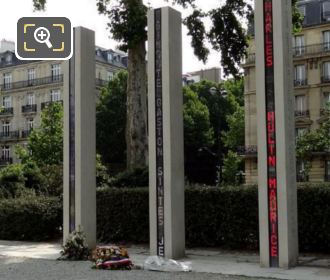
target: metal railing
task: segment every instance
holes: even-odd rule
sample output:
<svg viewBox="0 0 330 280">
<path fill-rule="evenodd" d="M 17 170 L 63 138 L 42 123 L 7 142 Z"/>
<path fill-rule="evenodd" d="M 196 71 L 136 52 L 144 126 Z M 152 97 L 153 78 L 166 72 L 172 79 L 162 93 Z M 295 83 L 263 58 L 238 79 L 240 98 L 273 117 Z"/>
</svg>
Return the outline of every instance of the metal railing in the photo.
<svg viewBox="0 0 330 280">
<path fill-rule="evenodd" d="M 26 105 L 22 106 L 22 112 L 25 113 L 33 113 L 37 112 L 37 104 L 33 104 L 29 105 Z"/>
<path fill-rule="evenodd" d="M 246 146 L 241 146 L 237 148 L 237 153 L 240 155 L 257 155 L 258 149 L 256 145 L 250 145 Z"/>
<path fill-rule="evenodd" d="M 97 87 L 104 87 L 108 85 L 109 81 L 97 78 L 96 77 L 95 82 Z"/>
<path fill-rule="evenodd" d="M 19 137 L 19 131 L 7 131 L 9 132 L 5 131 L 7 132 L 0 132 L 0 141 L 15 139 L 18 139 Z"/>
<path fill-rule="evenodd" d="M 13 107 L 9 107 L 7 108 L 1 108 L 0 111 L 0 115 L 12 115 L 13 113 Z"/>
<path fill-rule="evenodd" d="M 310 116 L 310 111 L 308 110 L 296 110 L 295 113 L 295 117 L 302 117 L 309 118 Z"/>
<path fill-rule="evenodd" d="M 330 83 L 330 75 L 325 75 L 327 76 L 322 76 L 321 79 L 321 83 Z"/>
<path fill-rule="evenodd" d="M 293 49 L 293 53 L 294 57 L 298 57 L 307 55 L 320 54 L 328 54 L 330 51 L 330 41 L 329 43 L 313 44 L 304 46 L 294 47 Z"/>
<path fill-rule="evenodd" d="M 308 85 L 308 80 L 306 79 L 298 79 L 294 80 L 294 85 L 295 87 L 304 86 Z"/>
<path fill-rule="evenodd" d="M 32 131 L 32 129 L 28 130 L 25 130 L 21 131 L 21 138 L 28 138 Z"/>
<path fill-rule="evenodd" d="M 5 157 L 7 158 L 2 157 L 1 159 L 0 157 L 0 166 L 3 166 L 8 165 L 13 163 L 13 159 L 10 157 Z"/>
<path fill-rule="evenodd" d="M 46 77 L 30 80 L 26 80 L 15 82 L 3 84 L 0 85 L 0 90 L 3 91 L 7 91 L 24 88 L 32 87 L 50 84 L 58 83 L 62 83 L 63 81 L 63 74 L 59 75 Z M 95 80 L 96 87 L 104 87 L 108 85 L 109 81 L 97 78 Z"/>
<path fill-rule="evenodd" d="M 57 101 L 52 101 L 42 102 L 41 105 L 41 110 L 42 110 L 49 105 L 53 103 L 59 103 L 63 104 L 63 100 L 59 100 Z"/>
<path fill-rule="evenodd" d="M 1 84 L 0 87 L 1 91 L 5 91 L 10 90 L 37 86 L 63 82 L 63 75 L 61 74 L 62 75 L 51 76 L 35 79 L 30 80 L 26 80 L 15 82 L 8 84 Z"/>
<path fill-rule="evenodd" d="M 330 55 L 330 42 L 326 42 L 328 43 L 314 44 L 304 46 L 294 47 L 293 48 L 293 56 L 298 58 L 301 57 L 308 55 L 316 55 L 316 54 L 320 55 L 324 54 L 325 55 Z M 255 63 L 255 53 L 250 53 L 246 58 L 244 64 L 251 64 Z"/>
</svg>

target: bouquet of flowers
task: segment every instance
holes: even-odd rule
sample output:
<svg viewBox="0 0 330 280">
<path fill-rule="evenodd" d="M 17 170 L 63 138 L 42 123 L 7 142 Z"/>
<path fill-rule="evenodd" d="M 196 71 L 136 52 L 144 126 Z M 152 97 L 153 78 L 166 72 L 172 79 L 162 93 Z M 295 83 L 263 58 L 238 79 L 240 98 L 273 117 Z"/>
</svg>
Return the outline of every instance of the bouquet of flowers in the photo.
<svg viewBox="0 0 330 280">
<path fill-rule="evenodd" d="M 86 237 L 84 233 L 80 227 L 76 230 L 71 233 L 66 241 L 62 251 L 60 252 L 61 256 L 58 260 L 70 260 L 74 261 L 83 260 L 88 260 L 90 253 L 87 242 L 86 241 Z"/>
<path fill-rule="evenodd" d="M 93 268 L 97 269 L 118 270 L 131 270 L 133 266 L 133 265 L 130 259 L 127 251 L 125 248 L 117 246 L 99 246 L 93 251 L 92 255 L 92 259 L 94 262 Z"/>
</svg>

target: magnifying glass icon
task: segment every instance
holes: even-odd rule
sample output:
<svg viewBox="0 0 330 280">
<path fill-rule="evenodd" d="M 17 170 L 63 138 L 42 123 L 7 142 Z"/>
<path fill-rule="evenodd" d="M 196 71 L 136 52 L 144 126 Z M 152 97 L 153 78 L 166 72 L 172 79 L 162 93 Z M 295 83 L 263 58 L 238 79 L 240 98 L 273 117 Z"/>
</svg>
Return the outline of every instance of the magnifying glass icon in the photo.
<svg viewBox="0 0 330 280">
<path fill-rule="evenodd" d="M 49 39 L 50 39 L 50 33 L 48 29 L 44 27 L 40 27 L 36 29 L 34 33 L 34 39 L 39 43 L 45 43 L 49 49 L 53 47 Z"/>
</svg>

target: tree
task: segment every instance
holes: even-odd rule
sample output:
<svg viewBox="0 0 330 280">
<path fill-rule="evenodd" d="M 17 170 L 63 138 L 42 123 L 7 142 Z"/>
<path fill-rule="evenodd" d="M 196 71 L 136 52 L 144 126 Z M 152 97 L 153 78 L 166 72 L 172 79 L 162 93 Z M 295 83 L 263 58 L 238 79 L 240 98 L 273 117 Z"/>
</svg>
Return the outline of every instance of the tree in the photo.
<svg viewBox="0 0 330 280">
<path fill-rule="evenodd" d="M 48 194 L 57 196 L 62 193 L 63 165 L 63 105 L 58 102 L 53 102 L 43 109 L 41 116 L 41 123 L 40 127 L 32 131 L 28 138 L 28 144 L 26 148 L 20 146 L 16 146 L 16 153 L 22 162 L 22 166 L 26 179 L 26 188 L 33 188 L 40 192 L 39 189 Z M 100 156 L 96 154 L 96 179 L 100 186 L 107 183 L 108 177 L 106 168 L 102 165 Z M 41 188 L 46 186 L 46 188 Z"/>
<path fill-rule="evenodd" d="M 209 111 L 206 105 L 202 103 L 199 99 L 197 94 L 187 87 L 183 87 L 184 101 L 184 136 L 185 146 L 188 147 L 198 148 L 211 146 L 213 143 L 213 130 L 210 124 L 210 118 Z"/>
<path fill-rule="evenodd" d="M 227 120 L 229 128 L 229 130 L 222 133 L 223 137 L 222 139 L 226 148 L 233 150 L 237 150 L 237 147 L 242 146 L 244 146 L 245 138 L 245 121 L 244 117 L 245 117 L 244 107 L 240 106 L 237 103 L 237 108 L 235 112 L 232 114 L 227 116 Z"/>
<path fill-rule="evenodd" d="M 306 161 L 312 156 L 314 152 L 330 152 L 330 136 L 329 138 L 330 130 L 330 105 L 329 103 L 324 112 L 323 121 L 319 128 L 309 131 L 298 137 L 296 145 L 296 149 L 297 155 L 298 160 Z"/>
<path fill-rule="evenodd" d="M 63 108 L 62 104 L 58 102 L 55 102 L 50 104 L 42 111 L 41 116 L 41 124 L 39 128 L 33 130 L 29 136 L 28 141 L 27 149 L 18 149 L 18 153 L 23 162 L 30 161 L 34 162 L 41 167 L 45 165 L 57 165 L 62 164 L 63 160 Z"/>
<path fill-rule="evenodd" d="M 40 127 L 32 131 L 28 138 L 28 143 L 26 148 L 16 145 L 16 152 L 22 163 L 21 165 L 26 178 L 25 186 L 31 189 L 35 189 L 37 193 L 44 193 L 50 195 L 59 196 L 62 192 L 62 187 L 63 169 L 62 165 L 63 159 L 63 105 L 57 101 L 44 108 L 41 114 L 41 123 Z"/>
<path fill-rule="evenodd" d="M 193 182 L 206 183 L 210 184 L 214 183 L 215 173 L 215 157 L 211 150 L 214 140 L 214 135 L 210 120 L 210 114 L 208 108 L 200 99 L 197 93 L 193 91 L 190 87 L 183 87 L 184 101 L 184 142 L 185 164 L 185 175 L 189 181 Z"/>
<path fill-rule="evenodd" d="M 242 169 L 242 158 L 237 155 L 238 154 L 232 151 L 229 151 L 227 155 L 224 160 L 223 173 L 223 182 L 228 185 L 238 185 L 242 183 L 242 178 L 240 178 L 239 173 Z"/>
<path fill-rule="evenodd" d="M 147 38 L 146 28 L 147 24 L 147 9 L 142 0 L 118 0 L 114 1 L 106 0 L 96 0 L 99 13 L 106 15 L 109 19 L 108 27 L 113 38 L 121 43 L 120 49 L 128 52 L 128 70 L 127 93 L 126 141 L 127 149 L 127 167 L 130 171 L 136 168 L 147 166 L 148 145 L 147 128 L 147 86 L 146 63 L 146 53 L 145 42 Z"/>
<path fill-rule="evenodd" d="M 114 79 L 110 81 L 107 88 L 103 88 L 100 97 L 100 99 L 97 105 L 96 116 L 96 134 L 97 152 L 102 155 L 102 159 L 106 164 L 113 163 L 119 163 L 126 164 L 126 146 L 125 142 L 126 116 L 126 112 L 127 78 L 128 76 L 126 71 L 121 71 L 115 75 Z"/>
<path fill-rule="evenodd" d="M 223 85 L 226 91 L 234 96 L 236 101 L 240 106 L 244 106 L 244 78 L 242 77 L 243 78 L 233 79 L 229 79 L 225 81 L 224 81 Z"/>
<path fill-rule="evenodd" d="M 192 91 L 196 92 L 201 102 L 207 106 L 210 114 L 210 119 L 211 125 L 214 131 L 214 145 L 217 147 L 222 146 L 221 137 L 221 132 L 228 129 L 226 118 L 227 115 L 233 113 L 235 109 L 234 106 L 237 106 L 233 103 L 234 97 L 227 98 L 222 95 L 223 90 L 223 85 L 219 84 L 209 81 L 204 80 L 200 82 L 193 84 L 189 86 Z"/>
<path fill-rule="evenodd" d="M 128 169 L 145 166 L 147 161 L 147 134 L 146 97 L 147 87 L 146 64 L 146 55 L 145 42 L 147 38 L 146 28 L 147 26 L 147 7 L 142 0 L 96 0 L 97 6 L 99 13 L 108 16 L 109 20 L 108 26 L 113 38 L 120 42 L 120 48 L 125 51 L 128 51 L 128 68 L 126 141 L 127 145 L 127 165 Z M 239 74 L 239 64 L 246 54 L 246 50 L 248 45 L 247 34 L 242 24 L 242 19 L 246 18 L 251 19 L 253 11 L 250 0 L 230 0 L 220 4 L 217 8 L 204 12 L 195 5 L 196 0 L 172 0 L 172 4 L 178 4 L 186 8 L 188 6 L 193 7 L 193 12 L 184 21 L 189 31 L 188 33 L 192 38 L 192 46 L 197 57 L 204 62 L 206 62 L 210 50 L 206 46 L 207 40 L 214 50 L 221 52 L 221 62 L 225 75 L 233 74 L 236 78 Z M 46 0 L 33 0 L 34 6 L 36 10 L 43 10 L 46 4 Z M 203 22 L 208 19 L 211 23 L 211 27 L 208 31 Z M 294 13 L 293 20 L 302 19 L 297 16 L 297 12 L 294 8 Z M 298 0 L 292 0 L 294 4 Z"/>
</svg>

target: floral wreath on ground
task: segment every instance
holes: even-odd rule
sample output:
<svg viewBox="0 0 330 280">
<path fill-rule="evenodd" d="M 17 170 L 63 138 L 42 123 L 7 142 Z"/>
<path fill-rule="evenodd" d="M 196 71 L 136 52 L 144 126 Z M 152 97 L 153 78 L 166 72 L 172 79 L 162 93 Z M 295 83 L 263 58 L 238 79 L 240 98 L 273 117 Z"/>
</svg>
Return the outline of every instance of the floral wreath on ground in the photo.
<svg viewBox="0 0 330 280">
<path fill-rule="evenodd" d="M 125 248 L 117 246 L 98 246 L 92 253 L 92 259 L 94 263 L 93 268 L 97 269 L 118 270 L 130 270 L 134 267 L 130 259 L 127 251 Z"/>
</svg>

